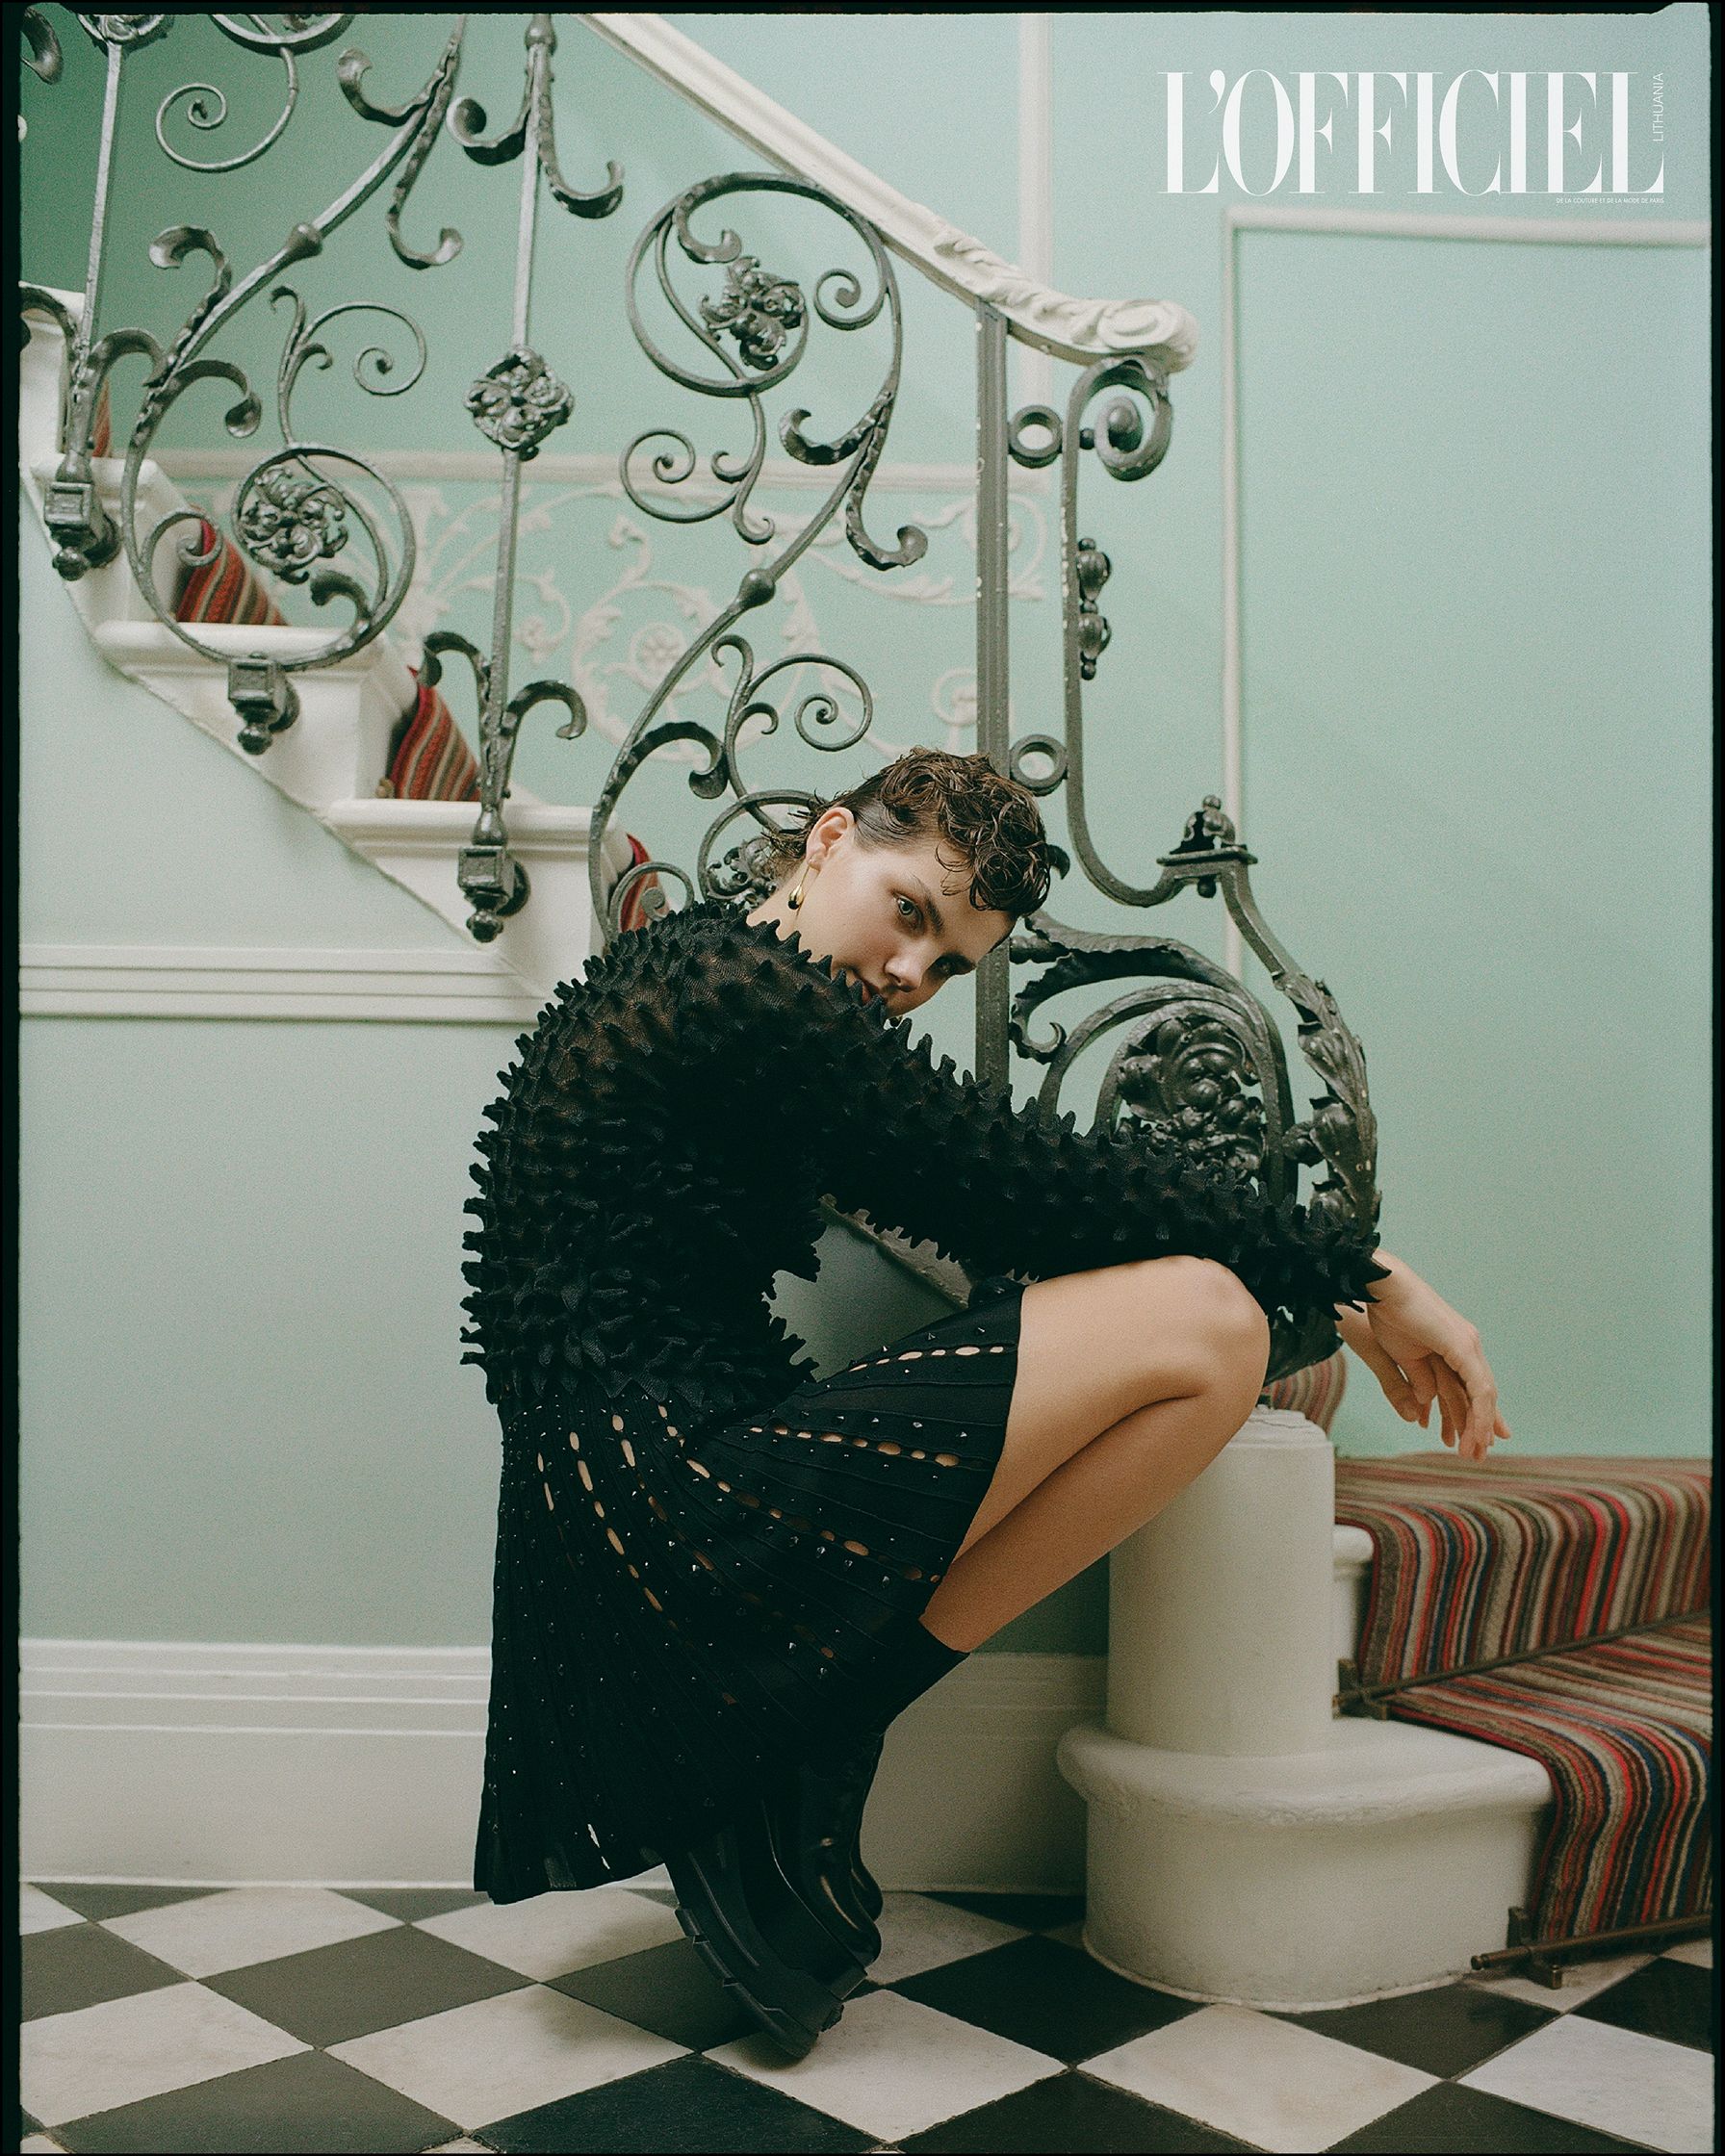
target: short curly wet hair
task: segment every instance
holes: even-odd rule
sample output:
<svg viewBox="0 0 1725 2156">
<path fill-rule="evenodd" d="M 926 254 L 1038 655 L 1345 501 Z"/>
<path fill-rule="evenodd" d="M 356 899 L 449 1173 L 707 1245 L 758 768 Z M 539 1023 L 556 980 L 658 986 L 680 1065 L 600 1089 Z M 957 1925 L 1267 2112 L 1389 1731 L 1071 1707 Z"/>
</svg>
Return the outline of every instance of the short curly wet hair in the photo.
<svg viewBox="0 0 1725 2156">
<path fill-rule="evenodd" d="M 852 788 L 801 809 L 802 821 L 767 842 L 766 860 L 775 878 L 788 873 L 802 860 L 808 829 L 833 807 L 845 807 L 854 814 L 860 843 L 868 846 L 906 844 L 931 834 L 947 842 L 972 875 L 968 901 L 977 911 L 1001 911 L 1017 920 L 1044 905 L 1055 867 L 1066 867 L 1066 856 L 1048 841 L 1035 797 L 1021 783 L 997 773 L 981 753 L 965 756 L 920 747 L 912 749 Z"/>
</svg>

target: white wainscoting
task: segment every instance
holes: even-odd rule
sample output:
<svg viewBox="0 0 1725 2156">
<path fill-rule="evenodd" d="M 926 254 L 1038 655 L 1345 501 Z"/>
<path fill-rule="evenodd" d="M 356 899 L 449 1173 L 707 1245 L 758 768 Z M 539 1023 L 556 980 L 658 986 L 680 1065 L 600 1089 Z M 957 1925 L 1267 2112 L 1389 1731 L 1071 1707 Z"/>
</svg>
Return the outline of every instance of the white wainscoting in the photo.
<svg viewBox="0 0 1725 2156">
<path fill-rule="evenodd" d="M 179 1018 L 405 1021 L 532 1024 L 542 1001 L 515 971 L 479 948 L 400 950 L 28 944 L 21 947 L 19 998 L 21 1015 Z"/>
<path fill-rule="evenodd" d="M 222 1886 L 275 1884 L 469 1886 L 482 1772 L 489 1650 L 35 1640 L 20 1642 L 20 1845 L 24 1878 Z M 1104 1685 L 1102 1657 L 983 1653 L 972 1656 L 892 1724 L 867 1815 L 862 1851 L 884 1887 L 1076 1891 L 1084 1879 L 1085 1810 L 1055 1767 L 1056 1745 L 1070 1724 L 1100 1717 Z"/>
</svg>

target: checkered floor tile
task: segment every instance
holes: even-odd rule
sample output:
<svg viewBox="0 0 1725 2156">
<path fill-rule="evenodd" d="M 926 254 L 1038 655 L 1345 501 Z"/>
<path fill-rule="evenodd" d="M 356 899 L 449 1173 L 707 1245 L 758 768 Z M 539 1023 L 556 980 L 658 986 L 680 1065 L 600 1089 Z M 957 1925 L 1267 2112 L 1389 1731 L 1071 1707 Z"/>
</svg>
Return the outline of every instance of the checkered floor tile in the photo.
<svg viewBox="0 0 1725 2156">
<path fill-rule="evenodd" d="M 23 1888 L 21 2080 L 28 2151 L 1711 2151 L 1713 1972 L 1705 1941 L 1591 1966 L 1558 1991 L 1521 1980 L 1471 1982 L 1351 2009 L 1294 2015 L 1194 2004 L 1119 1978 L 1082 1952 L 1076 1900 L 1023 1895 L 890 1894 L 882 1920 L 883 1953 L 839 2022 L 804 2061 L 790 2063 L 735 2010 L 682 1938 L 662 1874 L 587 1893 L 549 1894 L 504 1908 L 458 1891 L 156 1888 L 43 1884 Z"/>
</svg>

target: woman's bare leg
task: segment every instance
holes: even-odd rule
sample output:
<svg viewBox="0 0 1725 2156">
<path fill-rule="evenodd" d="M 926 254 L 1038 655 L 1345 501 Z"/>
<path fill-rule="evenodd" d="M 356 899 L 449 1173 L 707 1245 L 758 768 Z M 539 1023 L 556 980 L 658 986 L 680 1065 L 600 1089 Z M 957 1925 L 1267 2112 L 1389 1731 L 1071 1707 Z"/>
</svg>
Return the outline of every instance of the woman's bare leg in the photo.
<svg viewBox="0 0 1725 2156">
<path fill-rule="evenodd" d="M 924 1609 L 925 1627 L 954 1649 L 970 1650 L 1142 1527 L 1202 1470 L 1248 1418 L 1262 1387 L 1270 1336 L 1262 1311 L 1237 1278 L 1204 1260 L 1165 1258 L 1039 1282 L 1025 1291 L 1016 1388 L 1000 1465 L 960 1551 Z"/>
</svg>

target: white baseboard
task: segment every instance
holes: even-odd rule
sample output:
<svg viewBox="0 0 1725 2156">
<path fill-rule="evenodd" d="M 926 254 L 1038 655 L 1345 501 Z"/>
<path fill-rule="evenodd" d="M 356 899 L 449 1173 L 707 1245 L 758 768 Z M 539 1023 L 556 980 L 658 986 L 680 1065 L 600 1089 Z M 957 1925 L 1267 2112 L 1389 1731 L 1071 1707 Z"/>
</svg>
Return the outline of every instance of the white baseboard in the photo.
<svg viewBox="0 0 1725 2156">
<path fill-rule="evenodd" d="M 20 1641 L 20 1856 L 25 1879 L 188 1885 L 471 1886 L 489 1678 L 489 1650 L 33 1640 Z M 1055 1767 L 1057 1742 L 1070 1724 L 1099 1716 L 1104 1692 L 1101 1656 L 977 1654 L 904 1713 L 890 1730 L 863 1831 L 862 1853 L 884 1887 L 1078 1891 L 1084 1872 L 1085 1807 Z"/>
</svg>

